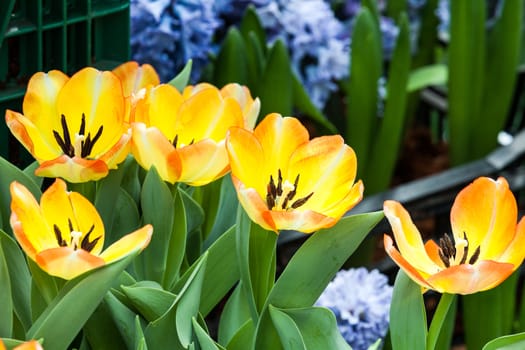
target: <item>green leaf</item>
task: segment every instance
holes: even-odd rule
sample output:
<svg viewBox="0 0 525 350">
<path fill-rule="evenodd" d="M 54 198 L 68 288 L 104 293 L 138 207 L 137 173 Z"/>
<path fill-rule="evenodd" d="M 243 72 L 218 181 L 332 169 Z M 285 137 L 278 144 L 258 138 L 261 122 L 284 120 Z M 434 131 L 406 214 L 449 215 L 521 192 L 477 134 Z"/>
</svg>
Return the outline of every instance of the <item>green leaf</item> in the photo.
<svg viewBox="0 0 525 350">
<path fill-rule="evenodd" d="M 140 321 L 140 317 L 137 315 L 135 319 L 135 349 L 140 350 L 148 350 L 147 346 L 146 339 L 144 335 L 142 326 Z"/>
<path fill-rule="evenodd" d="M 27 176 L 24 172 L 0 156 L 0 222 L 2 225 L 3 230 L 9 234 L 13 234 L 9 223 L 8 225 L 11 213 L 10 207 L 11 202 L 10 187 L 11 182 L 16 181 L 25 186 L 33 195 L 37 201 L 40 199 L 41 192 L 39 188 L 31 178 Z"/>
<path fill-rule="evenodd" d="M 109 350 L 116 349 L 121 349 L 126 347 L 123 339 L 113 320 L 112 315 L 107 303 L 103 301 L 96 309 L 85 324 L 82 330 L 85 337 L 90 345 L 91 349 Z"/>
<path fill-rule="evenodd" d="M 54 300 L 50 303 L 46 309 L 34 323 L 27 333 L 27 339 L 44 339 L 46 348 L 53 349 L 66 349 L 75 337 L 97 307 L 102 299 L 114 282 L 136 255 L 140 252 L 138 250 L 126 257 L 115 262 L 84 274 L 66 283 Z"/>
<path fill-rule="evenodd" d="M 456 309 L 455 311 L 457 296 L 454 294 L 449 294 L 445 293 L 441 295 L 437 308 L 434 313 L 427 335 L 427 344 L 426 349 L 431 350 L 444 348 L 448 348 L 451 346 L 452 334 L 455 322 Z"/>
<path fill-rule="evenodd" d="M 0 239 L 0 262 L 0 284 L 3 288 L 0 288 L 0 304 L 2 307 L 0 314 L 0 337 L 11 337 L 13 330 L 13 302 L 10 277 L 9 275 L 8 264 L 5 257 L 4 252 L 7 248 L 4 248 L 2 241 L 5 239 Z M 1 233 L 3 236 L 3 232 L 0 232 Z"/>
<path fill-rule="evenodd" d="M 254 33 L 259 43 L 266 43 L 266 36 L 265 31 L 260 21 L 255 8 L 253 5 L 249 5 L 246 9 L 241 22 L 240 27 L 240 32 L 246 41 L 251 33 Z"/>
<path fill-rule="evenodd" d="M 245 47 L 243 39 L 238 29 L 231 27 L 228 32 L 219 51 L 215 64 L 214 77 L 215 85 L 221 87 L 229 83 L 235 82 L 243 85 L 247 85 L 247 70 L 245 56 L 244 58 Z"/>
<path fill-rule="evenodd" d="M 187 85 L 190 78 L 192 67 L 192 61 L 193 60 L 189 59 L 182 70 L 178 73 L 176 77 L 175 77 L 167 84 L 171 85 L 179 90 L 179 92 L 182 92 Z"/>
<path fill-rule="evenodd" d="M 335 317 L 331 311 L 325 308 L 317 307 L 312 307 L 293 309 L 281 309 L 269 305 L 269 312 L 273 322 L 280 337 L 284 350 L 321 349 L 351 349 L 342 336 L 337 327 L 337 322 Z"/>
<path fill-rule="evenodd" d="M 412 92 L 434 85 L 445 85 L 448 80 L 448 67 L 443 64 L 436 64 L 432 65 L 426 66 L 413 70 L 410 74 L 407 89 L 408 92 Z"/>
<path fill-rule="evenodd" d="M 398 155 L 405 129 L 405 123 L 407 96 L 407 91 L 406 89 L 410 67 L 411 60 L 410 35 L 409 25 L 407 17 L 403 14 L 400 19 L 400 30 L 397 39 L 395 48 L 391 59 L 387 89 L 388 96 L 385 105 L 384 115 L 381 122 L 377 136 L 371 146 L 370 153 L 370 158 L 366 165 L 364 176 L 366 180 L 366 188 L 367 194 L 373 194 L 387 189 L 391 182 L 396 164 L 398 159 Z"/>
<path fill-rule="evenodd" d="M 257 36 L 254 32 L 250 32 L 245 40 L 245 45 L 246 51 L 245 55 L 246 59 L 247 75 L 247 84 L 253 97 L 258 95 L 259 82 L 266 62 L 265 51 L 266 43 L 259 40 Z"/>
<path fill-rule="evenodd" d="M 169 242 L 172 231 L 174 219 L 174 205 L 172 195 L 169 188 L 160 177 L 153 166 L 148 172 L 144 181 L 141 196 L 141 205 L 143 216 L 143 224 L 153 224 L 154 231 L 149 245 L 135 263 L 135 269 L 140 279 L 147 279 L 162 283 L 163 281 L 168 252 L 168 246 L 165 242 Z"/>
<path fill-rule="evenodd" d="M 486 3 L 475 0 L 466 0 L 464 1 L 454 1 L 450 2 L 451 19 L 450 28 L 451 39 L 448 51 L 449 72 L 448 87 L 449 116 L 450 154 L 452 165 L 457 165 L 475 159 L 472 148 L 477 144 L 474 125 L 481 123 L 485 123 L 489 121 L 480 119 L 485 75 L 485 39 Z"/>
<path fill-rule="evenodd" d="M 484 346 L 482 350 L 522 350 L 525 346 L 525 333 L 518 333 L 516 334 L 504 336 L 494 339 L 490 341 Z"/>
<path fill-rule="evenodd" d="M 228 299 L 221 313 L 219 325 L 218 336 L 219 343 L 224 344 L 228 344 L 231 340 L 246 323 L 249 320 L 251 320 L 249 307 L 243 293 L 242 282 L 239 282 Z"/>
<path fill-rule="evenodd" d="M 210 336 L 199 324 L 195 319 L 193 316 L 192 321 L 193 328 L 201 350 L 217 350 L 224 349 L 223 347 L 219 347 L 213 340 Z"/>
<path fill-rule="evenodd" d="M 390 311 L 390 336 L 393 349 L 426 349 L 427 327 L 426 313 L 422 294 L 421 287 L 410 279 L 403 270 L 399 270 L 394 286 Z"/>
<path fill-rule="evenodd" d="M 242 326 L 232 338 L 229 342 L 226 347 L 229 350 L 246 350 L 247 345 L 253 343 L 253 337 L 255 329 L 254 330 L 253 321 L 250 319 Z"/>
<path fill-rule="evenodd" d="M 273 45 L 269 52 L 264 70 L 257 90 L 261 101 L 260 117 L 263 118 L 270 113 L 279 113 L 284 116 L 290 116 L 292 112 L 293 95 L 292 94 L 292 76 L 291 65 L 286 46 L 281 40 L 277 40 Z"/>
<path fill-rule="evenodd" d="M 381 37 L 377 22 L 372 14 L 367 8 L 363 8 L 356 17 L 352 37 L 350 77 L 348 88 L 348 103 L 346 123 L 346 131 L 344 135 L 346 141 L 355 151 L 360 164 L 358 171 L 359 173 L 367 169 L 371 144 L 375 141 L 375 133 L 378 121 L 377 115 L 378 81 L 382 73 L 382 50 Z"/>
<path fill-rule="evenodd" d="M 59 289 L 59 284 L 63 282 L 61 279 L 51 276 L 41 269 L 35 262 L 30 259 L 27 260 L 29 269 L 31 273 L 32 283 L 36 288 L 44 301 L 47 304 L 51 303 L 58 293 Z"/>
<path fill-rule="evenodd" d="M 39 162 L 35 161 L 28 166 L 23 170 L 24 174 L 29 178 L 40 188 L 42 188 L 42 186 L 44 178 L 35 175 L 35 171 L 39 166 Z"/>
<path fill-rule="evenodd" d="M 136 347 L 136 314 L 122 303 L 111 293 L 107 293 L 104 299 L 104 301 L 108 306 L 109 311 L 112 318 L 117 329 L 125 343 L 127 348 L 131 349 Z"/>
<path fill-rule="evenodd" d="M 31 285 L 31 277 L 27 266 L 26 259 L 15 240 L 13 239 L 0 229 L 0 284 L 3 288 L 0 288 L 0 305 L 4 305 L 7 307 L 0 314 L 0 320 L 7 321 L 5 318 L 9 317 L 9 308 L 11 307 L 26 331 L 32 324 L 31 315 L 31 299 L 30 295 Z M 5 334 L 6 327 L 6 323 L 0 321 L 2 330 L 0 334 Z"/>
<path fill-rule="evenodd" d="M 113 240 L 117 240 L 129 233 L 134 231 L 140 227 L 140 215 L 136 203 L 127 191 L 121 188 L 117 195 L 115 201 L 114 214 L 112 217 L 113 222 L 111 235 Z M 110 241 L 104 243 L 108 247 Z"/>
<path fill-rule="evenodd" d="M 161 288 L 161 286 L 153 282 L 147 281 L 141 281 L 131 286 L 123 286 L 122 290 L 131 303 L 147 321 L 152 322 L 160 317 L 167 312 L 176 299 L 176 295 Z"/>
<path fill-rule="evenodd" d="M 224 177 L 220 181 L 220 195 L 217 207 L 217 212 L 211 229 L 204 243 L 204 248 L 208 247 L 219 238 L 218 237 L 235 225 L 235 216 L 229 213 L 236 213 L 239 204 L 236 191 L 230 178 Z"/>
<path fill-rule="evenodd" d="M 395 19 L 398 19 L 401 14 L 401 13 L 406 12 L 407 8 L 407 0 L 391 0 L 386 3 L 387 10 L 387 16 Z"/>
</svg>

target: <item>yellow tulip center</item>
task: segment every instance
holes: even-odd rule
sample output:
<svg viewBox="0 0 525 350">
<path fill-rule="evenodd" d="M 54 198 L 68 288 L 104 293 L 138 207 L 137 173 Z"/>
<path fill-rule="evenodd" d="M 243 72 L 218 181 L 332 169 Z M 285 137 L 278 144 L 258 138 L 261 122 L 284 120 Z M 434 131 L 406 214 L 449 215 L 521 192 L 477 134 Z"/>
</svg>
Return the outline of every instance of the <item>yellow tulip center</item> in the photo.
<svg viewBox="0 0 525 350">
<path fill-rule="evenodd" d="M 102 237 L 100 236 L 90 241 L 90 234 L 94 231 L 94 226 L 93 224 L 85 235 L 84 235 L 82 231 L 76 230 L 74 228 L 71 219 L 68 219 L 68 223 L 70 232 L 70 236 L 71 238 L 69 243 L 63 238 L 62 233 L 58 225 L 54 224 L 53 227 L 55 235 L 57 242 L 60 247 L 70 247 L 76 250 L 79 248 L 89 252 L 93 249 L 98 241 Z"/>
<path fill-rule="evenodd" d="M 182 148 L 186 146 L 191 145 L 194 143 L 195 139 L 192 139 L 190 143 L 187 145 L 182 143 L 178 143 L 178 133 L 177 136 L 176 134 L 172 143 L 175 148 Z"/>
<path fill-rule="evenodd" d="M 276 185 L 272 175 L 270 175 L 270 180 L 267 186 L 267 190 L 266 201 L 268 209 L 286 211 L 292 209 L 296 209 L 302 206 L 310 199 L 313 194 L 313 192 L 302 198 L 293 201 L 297 191 L 300 175 L 297 175 L 293 184 L 289 181 L 287 179 L 283 181 L 281 170 L 278 168 L 278 177 Z"/>
<path fill-rule="evenodd" d="M 71 137 L 67 123 L 66 117 L 62 114 L 61 117 L 62 135 L 57 131 L 53 129 L 53 134 L 58 144 L 64 153 L 65 154 L 70 157 L 78 157 L 85 158 L 89 156 L 95 144 L 102 134 L 103 130 L 103 126 L 100 126 L 93 138 L 90 132 L 85 133 L 86 124 L 85 119 L 85 114 L 83 113 L 82 115 L 80 128 L 78 133 L 74 134 L 74 139 L 72 143 Z"/>
<path fill-rule="evenodd" d="M 463 238 L 458 238 L 454 239 L 454 236 L 450 236 L 445 233 L 443 237 L 439 241 L 439 249 L 438 253 L 445 266 L 447 267 L 463 264 L 467 262 L 468 255 L 469 251 L 469 243 L 467 238 L 466 233 L 463 233 Z M 474 264 L 477 260 L 480 254 L 480 247 L 478 246 L 474 253 L 470 257 L 467 264 Z"/>
</svg>

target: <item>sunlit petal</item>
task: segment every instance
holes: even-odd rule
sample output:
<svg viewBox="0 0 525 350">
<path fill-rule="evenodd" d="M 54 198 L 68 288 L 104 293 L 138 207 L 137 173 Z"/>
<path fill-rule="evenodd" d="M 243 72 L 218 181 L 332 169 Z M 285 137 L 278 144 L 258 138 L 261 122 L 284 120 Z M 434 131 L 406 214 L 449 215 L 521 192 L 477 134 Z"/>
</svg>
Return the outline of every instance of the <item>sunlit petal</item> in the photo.
<svg viewBox="0 0 525 350">
<path fill-rule="evenodd" d="M 93 269 L 105 265 L 104 259 L 80 249 L 75 250 L 69 247 L 60 247 L 45 250 L 40 252 L 36 255 L 36 262 L 41 268 L 49 274 L 55 276 L 68 280 Z"/>
<path fill-rule="evenodd" d="M 35 171 L 35 175 L 43 177 L 61 177 L 72 183 L 80 183 L 92 180 L 97 180 L 107 176 L 109 170 L 107 164 L 103 161 L 99 159 L 89 160 L 78 157 L 71 158 L 65 155 L 63 155 L 53 160 L 42 162 L 39 167 Z"/>
<path fill-rule="evenodd" d="M 160 84 L 160 80 L 154 68 L 149 64 L 144 64 L 140 65 L 134 61 L 130 61 L 124 63 L 113 69 L 113 73 L 121 80 L 123 89 L 124 96 L 130 96 L 134 93 L 138 92 L 140 89 L 145 88 L 150 85 L 156 85 Z"/>
<path fill-rule="evenodd" d="M 120 259 L 138 250 L 143 250 L 149 243 L 151 239 L 153 228 L 151 225 L 145 225 L 144 227 L 123 237 L 103 251 L 100 256 L 107 264 Z"/>
<path fill-rule="evenodd" d="M 178 181 L 186 183 L 195 186 L 205 185 L 222 176 L 229 170 L 228 155 L 225 147 L 224 142 L 217 143 L 210 139 L 205 139 L 194 144 L 176 149 L 182 165 L 181 173 Z"/>
</svg>

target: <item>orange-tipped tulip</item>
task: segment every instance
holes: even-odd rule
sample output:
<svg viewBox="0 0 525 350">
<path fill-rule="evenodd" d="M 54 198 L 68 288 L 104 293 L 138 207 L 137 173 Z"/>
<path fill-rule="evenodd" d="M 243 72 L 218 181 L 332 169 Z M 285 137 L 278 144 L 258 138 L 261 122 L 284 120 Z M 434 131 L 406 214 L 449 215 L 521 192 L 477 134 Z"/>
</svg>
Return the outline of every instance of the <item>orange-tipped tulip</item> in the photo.
<svg viewBox="0 0 525 350">
<path fill-rule="evenodd" d="M 181 182 L 196 186 L 205 185 L 226 174 L 229 170 L 228 158 L 224 144 L 228 129 L 233 126 L 245 127 L 246 123 L 240 103 L 233 97 L 226 95 L 210 84 L 200 84 L 194 87 L 187 87 L 183 94 L 170 85 L 163 84 L 147 89 L 143 98 L 137 101 L 134 112 L 135 121 L 132 125 L 132 152 L 139 164 L 147 170 L 154 166 L 163 180 L 172 183 Z M 249 107 L 250 115 L 254 114 L 253 109 L 258 107 Z M 256 103 L 252 101 L 250 106 Z"/>
<path fill-rule="evenodd" d="M 430 240 L 424 244 L 420 234 L 407 212 L 397 201 L 385 201 L 384 212 L 392 228 L 395 241 L 388 235 L 384 235 L 384 243 L 386 251 L 390 256 L 411 278 L 425 289 L 431 289 L 442 293 L 459 294 L 469 294 L 490 289 L 498 285 L 520 266 L 525 256 L 525 220 L 521 219 L 517 225 L 517 204 L 506 180 L 500 176 L 496 181 L 485 177 L 480 177 L 461 191 L 456 198 L 450 213 L 452 231 L 451 235 L 445 234 L 438 243 Z"/>
<path fill-rule="evenodd" d="M 43 348 L 39 342 L 35 340 L 30 340 L 14 347 L 13 350 L 43 350 Z M 0 340 L 0 350 L 6 350 L 6 348 L 1 338 Z"/>
<path fill-rule="evenodd" d="M 71 279 L 85 272 L 120 259 L 147 246 L 151 238 L 152 232 L 152 225 L 147 225 L 138 230 L 123 237 L 103 251 L 104 239 L 104 225 L 94 206 L 84 197 L 78 193 L 67 191 L 65 182 L 57 178 L 54 183 L 43 193 L 39 204 L 27 188 L 17 182 L 11 183 L 10 190 L 12 199 L 10 223 L 16 238 L 22 248 L 29 258 L 36 262 L 48 274 L 66 279 Z"/>
<path fill-rule="evenodd" d="M 240 202 L 252 220 L 266 229 L 276 231 L 287 229 L 310 233 L 319 229 L 333 226 L 342 216 L 362 199 L 363 187 L 361 180 L 354 184 L 357 168 L 356 156 L 354 152 L 339 135 L 318 137 L 311 140 L 305 127 L 295 118 L 282 116 L 276 113 L 267 115 L 253 132 L 242 128 L 231 128 L 226 143 L 230 161 L 233 182 Z"/>
<path fill-rule="evenodd" d="M 8 110 L 5 115 L 7 124 L 13 134 L 33 156 L 38 161 L 39 165 L 35 172 L 38 176 L 49 177 L 61 177 L 71 182 L 83 182 L 99 179 L 106 176 L 110 169 L 116 168 L 119 163 L 123 161 L 129 152 L 129 142 L 131 135 L 126 119 L 127 108 L 120 81 L 113 73 L 99 71 L 93 68 L 85 68 L 70 78 L 61 72 L 54 70 L 47 73 L 40 72 L 33 75 L 29 82 L 23 105 L 23 114 Z"/>
</svg>

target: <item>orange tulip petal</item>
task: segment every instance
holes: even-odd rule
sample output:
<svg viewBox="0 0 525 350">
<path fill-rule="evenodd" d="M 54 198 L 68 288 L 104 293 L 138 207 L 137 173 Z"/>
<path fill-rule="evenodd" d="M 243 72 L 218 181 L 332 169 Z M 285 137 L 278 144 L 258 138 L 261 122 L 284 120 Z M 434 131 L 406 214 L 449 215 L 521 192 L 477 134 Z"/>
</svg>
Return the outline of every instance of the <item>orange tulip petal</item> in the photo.
<svg viewBox="0 0 525 350">
<path fill-rule="evenodd" d="M 438 266 L 442 269 L 445 269 L 446 267 L 443 262 L 440 256 L 439 255 L 439 251 L 440 247 L 437 244 L 437 243 L 432 240 L 428 240 L 425 244 L 425 250 L 429 258 Z"/>
<path fill-rule="evenodd" d="M 433 271 L 436 267 L 434 262 L 429 258 L 425 251 L 423 242 L 420 233 L 412 221 L 408 213 L 401 204 L 395 201 L 387 200 L 383 205 L 385 217 L 387 218 L 392 228 L 397 246 L 402 256 L 416 269 L 420 271 Z"/>
<path fill-rule="evenodd" d="M 141 89 L 151 85 L 158 85 L 160 82 L 159 77 L 154 68 L 149 64 L 144 64 L 140 65 L 134 61 L 130 61 L 124 63 L 113 69 L 113 73 L 121 80 L 124 94 L 126 96 L 131 96 L 132 93 L 135 93 Z"/>
<path fill-rule="evenodd" d="M 100 258 L 102 258 L 108 264 L 112 262 L 120 259 L 138 250 L 143 250 L 150 242 L 153 230 L 152 226 L 148 224 L 141 228 L 131 233 L 126 235 L 114 243 L 106 249 L 100 254 Z"/>
<path fill-rule="evenodd" d="M 24 342 L 24 343 L 17 346 L 12 349 L 14 350 L 43 350 L 43 348 L 41 344 L 37 341 L 36 340 L 32 340 L 30 341 Z M 0 348 L 1 350 L 1 346 Z"/>
<path fill-rule="evenodd" d="M 56 247 L 58 246 L 55 236 L 46 222 L 38 203 L 31 192 L 24 186 L 15 181 L 10 184 L 11 202 L 11 213 L 10 222 L 15 236 L 25 253 L 33 260 L 35 260 L 36 253 L 41 250 Z"/>
<path fill-rule="evenodd" d="M 432 285 L 427 282 L 424 275 L 407 261 L 399 252 L 393 245 L 393 241 L 391 237 L 385 234 L 384 237 L 384 242 L 385 250 L 387 253 L 398 266 L 402 268 L 405 273 L 415 282 L 427 289 L 432 289 Z"/>
<path fill-rule="evenodd" d="M 53 160 L 43 162 L 35 171 L 36 176 L 49 177 L 61 177 L 70 182 L 74 183 L 78 183 L 101 179 L 107 175 L 109 171 L 107 164 L 103 161 L 98 159 L 89 160 L 78 157 L 71 158 L 66 155 L 63 155 Z"/>
<path fill-rule="evenodd" d="M 446 269 L 429 277 L 428 282 L 435 291 L 457 294 L 469 294 L 490 289 L 498 285 L 508 277 L 513 272 L 514 268 L 512 264 L 496 262 L 495 261 L 483 260 L 473 265 L 467 264 L 456 265 Z"/>
<path fill-rule="evenodd" d="M 195 186 L 201 186 L 207 184 L 224 175 L 228 172 L 229 168 L 228 157 L 224 142 L 217 143 L 210 139 L 203 140 L 188 146 L 176 149 L 182 165 L 181 173 L 178 181 L 186 183 Z"/>
<path fill-rule="evenodd" d="M 525 247 L 525 216 L 519 222 L 516 228 L 516 232 L 512 241 L 509 245 L 504 253 L 499 257 L 498 261 L 510 263 L 514 265 L 516 270 L 520 266 L 523 261 L 525 257 L 525 249 L 522 248 Z"/>
<path fill-rule="evenodd" d="M 105 263 L 103 259 L 97 256 L 91 254 L 81 249 L 74 250 L 69 247 L 60 247 L 45 250 L 40 252 L 36 255 L 36 262 L 41 268 L 49 274 L 55 276 L 68 280 L 76 277 L 81 274 L 93 269 L 104 265 Z"/>
<path fill-rule="evenodd" d="M 232 181 L 236 190 L 238 197 L 240 203 L 252 221 L 258 224 L 265 229 L 277 232 L 278 229 L 266 204 L 254 188 L 245 187 L 241 181 L 232 174 Z"/>
<path fill-rule="evenodd" d="M 181 161 L 174 147 L 158 129 L 154 127 L 147 128 L 145 124 L 141 123 L 133 123 L 132 128 L 132 142 L 131 151 L 136 160 L 141 166 L 147 170 L 154 166 L 162 179 L 171 183 L 175 183 L 179 179 L 182 169 Z"/>
<path fill-rule="evenodd" d="M 451 224 L 455 236 L 463 237 L 463 233 L 465 233 L 471 247 L 476 248 L 481 245 L 481 251 L 479 259 L 486 260 L 497 259 L 506 249 L 513 238 L 517 216 L 517 207 L 515 199 L 505 179 L 500 178 L 496 181 L 482 176 L 463 189 L 456 198 L 451 211 Z M 474 252 L 473 248 L 470 253 Z"/>
<path fill-rule="evenodd" d="M 305 233 L 311 233 L 320 229 L 331 227 L 337 223 L 337 219 L 322 214 L 311 210 L 292 210 L 290 211 L 270 211 L 271 218 L 275 223 L 276 227 L 282 230 L 294 230 Z"/>
</svg>

